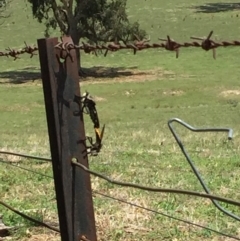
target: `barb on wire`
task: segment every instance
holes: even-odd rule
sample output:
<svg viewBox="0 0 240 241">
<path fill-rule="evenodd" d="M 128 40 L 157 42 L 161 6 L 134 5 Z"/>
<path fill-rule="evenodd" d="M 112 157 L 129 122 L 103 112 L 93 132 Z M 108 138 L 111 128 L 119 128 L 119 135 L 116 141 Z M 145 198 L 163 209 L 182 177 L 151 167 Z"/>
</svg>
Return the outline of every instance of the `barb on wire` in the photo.
<svg viewBox="0 0 240 241">
<path fill-rule="evenodd" d="M 14 61 L 19 58 L 19 55 L 27 53 L 28 54 L 30 54 L 30 58 L 34 57 L 32 56 L 37 54 L 34 53 L 39 50 L 37 49 L 39 48 L 32 46 L 26 44 L 28 43 L 24 42 L 25 43 L 25 47 L 19 50 L 16 50 L 9 47 L 5 49 L 7 50 L 5 51 L 0 51 L 0 57 L 4 56 L 7 57 L 11 57 L 15 60 Z"/>
<path fill-rule="evenodd" d="M 147 191 L 152 192 L 172 193 L 177 194 L 188 195 L 195 196 L 203 198 L 205 198 L 213 200 L 213 199 L 240 207 L 240 202 L 231 199 L 225 198 L 210 194 L 202 193 L 194 191 L 191 191 L 176 189 L 161 188 L 149 187 L 145 186 L 131 183 L 118 181 L 108 177 L 104 175 L 89 169 L 85 166 L 78 162 L 76 158 L 72 160 L 72 164 L 77 166 L 84 170 L 85 171 L 95 176 L 105 180 L 113 184 L 126 187 L 130 187 Z"/>
<path fill-rule="evenodd" d="M 173 216 L 166 213 L 165 213 L 148 208 L 142 206 L 128 201 L 126 201 L 122 199 L 110 196 L 94 190 L 93 193 L 97 194 L 116 201 L 130 205 L 144 210 L 150 212 L 161 215 L 174 220 L 178 221 L 194 226 L 210 231 L 222 236 L 224 236 L 232 239 L 239 240 L 240 240 L 240 238 L 224 233 L 213 229 L 196 223 Z"/>
<path fill-rule="evenodd" d="M 217 46 L 217 45 L 214 41 L 210 39 L 213 33 L 213 31 L 211 31 L 208 36 L 207 38 L 191 37 L 191 39 L 200 40 L 202 41 L 202 46 L 201 46 L 204 50 L 209 51 L 211 48 L 213 51 L 213 58 L 216 59 L 216 53 L 215 49 Z"/>
<path fill-rule="evenodd" d="M 176 58 L 180 57 L 179 56 L 179 48 L 182 46 L 176 42 L 172 39 L 171 40 L 170 36 L 167 36 L 167 39 L 163 39 L 159 38 L 159 40 L 164 41 L 166 42 L 165 49 L 171 51 L 175 51 L 176 53 Z"/>
<path fill-rule="evenodd" d="M 174 118 L 170 120 L 169 119 L 168 124 L 169 128 L 174 137 L 182 152 L 190 166 L 195 175 L 199 181 L 204 190 L 207 194 L 210 194 L 210 191 L 200 174 L 195 165 L 191 159 L 184 146 L 181 140 L 174 129 L 173 130 L 172 122 L 176 122 L 180 124 L 190 130 L 194 132 L 227 132 L 228 134 L 228 138 L 230 141 L 233 137 L 233 130 L 229 128 L 195 128 L 191 126 L 185 122 L 177 118 Z M 212 199 L 211 200 L 212 202 L 215 206 L 217 208 L 222 212 L 227 215 L 239 221 L 240 221 L 240 217 L 228 211 L 221 206 L 216 200 Z"/>
<path fill-rule="evenodd" d="M 60 233 L 60 230 L 45 223 L 31 217 L 21 212 L 10 206 L 4 202 L 0 200 L 0 205 L 1 205 L 15 213 L 20 216 L 34 223 L 35 223 L 40 226 L 45 227 L 53 231 Z"/>
<path fill-rule="evenodd" d="M 0 154 L 8 155 L 17 156 L 25 158 L 38 160 L 41 161 L 51 162 L 52 160 L 49 158 L 40 157 L 36 156 L 33 156 L 25 154 L 11 152 L 5 151 L 0 151 Z"/>
<path fill-rule="evenodd" d="M 104 56 L 106 56 L 108 52 L 115 52 L 121 50 L 133 50 L 134 55 L 139 51 L 149 49 L 163 48 L 167 50 L 176 52 L 176 57 L 179 57 L 179 48 L 196 47 L 201 48 L 206 51 L 213 50 L 213 58 L 216 58 L 216 48 L 221 47 L 240 46 L 240 41 L 237 40 L 216 42 L 210 38 L 213 36 L 213 31 L 211 31 L 206 38 L 192 37 L 190 39 L 201 41 L 200 43 L 195 41 L 191 42 L 185 42 L 181 43 L 176 41 L 174 41 L 168 34 L 167 39 L 158 38 L 164 42 L 154 43 L 149 43 L 150 39 L 146 40 L 141 40 L 136 35 L 136 39 L 134 42 L 130 42 L 127 40 L 121 40 L 122 43 L 116 41 L 114 42 L 107 42 L 103 44 L 99 44 L 93 45 L 83 42 L 79 45 L 75 45 L 71 43 L 63 43 L 61 40 L 55 47 L 62 51 L 66 51 L 67 55 L 70 55 L 70 51 L 74 49 L 82 50 L 86 53 L 90 54 L 91 53 L 97 55 L 98 50 L 99 52 L 105 51 Z M 11 48 L 7 48 L 6 51 L 0 51 L 0 57 L 2 56 L 9 57 L 13 57 L 15 61 L 20 55 L 25 53 L 30 54 L 30 58 L 37 53 L 34 52 L 38 51 L 38 47 L 28 45 L 25 41 L 25 47 L 19 50 L 16 50 Z"/>
</svg>

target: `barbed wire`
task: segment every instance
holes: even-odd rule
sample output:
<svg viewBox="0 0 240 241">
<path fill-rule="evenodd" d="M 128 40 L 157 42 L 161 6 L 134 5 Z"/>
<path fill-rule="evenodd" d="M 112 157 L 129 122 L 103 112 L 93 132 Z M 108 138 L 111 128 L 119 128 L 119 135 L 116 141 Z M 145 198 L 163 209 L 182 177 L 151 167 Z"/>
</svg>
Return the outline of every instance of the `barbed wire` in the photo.
<svg viewBox="0 0 240 241">
<path fill-rule="evenodd" d="M 25 47 L 21 49 L 17 50 L 9 47 L 4 51 L 0 51 L 0 57 L 10 57 L 14 58 L 14 60 L 18 59 L 20 57 L 18 56 L 26 53 L 30 55 L 30 59 L 31 58 L 35 55 L 37 54 L 34 52 L 38 51 L 38 48 L 37 47 L 28 45 L 25 41 L 24 44 L 25 42 Z"/>
<path fill-rule="evenodd" d="M 216 58 L 216 54 L 215 49 L 219 47 L 240 46 L 240 40 L 225 41 L 217 42 L 211 39 L 213 32 L 211 31 L 206 38 L 195 37 L 191 37 L 191 39 L 201 41 L 201 42 L 194 41 L 190 42 L 185 42 L 181 43 L 174 40 L 168 35 L 166 39 L 158 38 L 163 42 L 157 43 L 150 43 L 150 39 L 145 39 L 141 40 L 136 35 L 136 41 L 130 42 L 124 40 L 113 42 L 109 42 L 102 44 L 98 44 L 92 45 L 84 42 L 80 45 L 76 45 L 69 42 L 64 42 L 60 41 L 55 47 L 60 50 L 68 52 L 74 49 L 83 51 L 88 54 L 92 53 L 96 55 L 100 51 L 105 51 L 104 56 L 106 56 L 110 50 L 110 52 L 114 52 L 122 50 L 132 50 L 135 55 L 139 51 L 149 49 L 163 48 L 167 50 L 176 52 L 176 57 L 179 58 L 179 48 L 185 48 L 194 47 L 201 48 L 206 51 L 213 50 L 213 57 Z M 25 46 L 21 49 L 17 50 L 9 47 L 4 51 L 0 51 L 0 57 L 11 57 L 15 60 L 19 58 L 20 55 L 25 54 L 29 54 L 31 59 L 35 55 L 38 50 L 38 47 L 29 45 L 25 42 Z"/>
</svg>

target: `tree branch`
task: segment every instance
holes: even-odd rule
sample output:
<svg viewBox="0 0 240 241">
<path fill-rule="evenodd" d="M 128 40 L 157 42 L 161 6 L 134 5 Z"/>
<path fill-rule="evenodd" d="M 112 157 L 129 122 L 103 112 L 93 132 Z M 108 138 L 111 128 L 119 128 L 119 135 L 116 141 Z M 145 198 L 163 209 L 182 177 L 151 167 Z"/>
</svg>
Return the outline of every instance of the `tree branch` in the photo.
<svg viewBox="0 0 240 241">
<path fill-rule="evenodd" d="M 66 33 L 68 35 L 70 31 L 70 26 L 71 28 L 70 24 L 67 10 L 63 9 L 60 9 L 60 10 L 64 15 L 67 26 Z"/>
<path fill-rule="evenodd" d="M 68 30 L 64 23 L 63 22 L 60 16 L 59 11 L 60 11 L 58 6 L 56 2 L 56 0 L 53 0 L 52 3 L 52 8 L 54 16 L 62 32 L 64 32 L 64 34 L 67 34 L 67 30 Z"/>
<path fill-rule="evenodd" d="M 63 3 L 65 9 L 67 9 L 68 4 L 67 6 L 67 0 L 60 0 L 61 3 Z"/>
<path fill-rule="evenodd" d="M 61 4 L 62 2 L 64 6 L 64 8 L 71 8 L 73 4 L 73 0 L 60 0 Z"/>
</svg>

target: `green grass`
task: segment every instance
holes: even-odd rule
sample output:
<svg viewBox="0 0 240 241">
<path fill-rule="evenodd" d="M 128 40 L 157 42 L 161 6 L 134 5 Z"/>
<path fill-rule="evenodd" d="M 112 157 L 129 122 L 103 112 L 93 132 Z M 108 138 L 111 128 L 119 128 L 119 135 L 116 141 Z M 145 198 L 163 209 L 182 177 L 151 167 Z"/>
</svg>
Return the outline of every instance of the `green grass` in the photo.
<svg viewBox="0 0 240 241">
<path fill-rule="evenodd" d="M 202 189 L 173 138 L 167 126 L 167 122 L 170 118 L 177 117 L 196 127 L 231 127 L 234 131 L 234 141 L 227 141 L 227 135 L 222 133 L 193 133 L 179 126 L 175 126 L 189 153 L 211 191 L 215 194 L 234 199 L 240 200 L 239 190 L 239 148 L 240 144 L 239 125 L 240 108 L 239 61 L 240 48 L 234 47 L 217 49 L 217 60 L 212 59 L 212 52 L 205 52 L 198 48 L 180 49 L 180 57 L 176 59 L 174 53 L 163 50 L 151 50 L 139 52 L 135 57 L 129 50 L 110 54 L 106 58 L 102 56 L 82 55 L 83 67 L 89 68 L 102 66 L 107 73 L 114 72 L 112 79 L 108 75 L 97 78 L 88 78 L 82 82 L 82 91 L 88 90 L 97 100 L 97 106 L 101 122 L 106 124 L 106 130 L 103 149 L 98 157 L 90 158 L 90 167 L 94 170 L 105 174 L 119 180 L 157 187 L 167 187 L 198 191 Z M 31 59 L 25 55 L 16 61 L 2 57 L 0 68 L 0 149 L 42 156 L 50 156 L 42 86 L 39 80 L 39 61 L 37 56 Z M 152 41 L 157 41 L 158 37 L 164 37 L 168 34 L 177 41 L 191 41 L 189 36 L 205 36 L 214 29 L 213 40 L 239 40 L 239 11 L 232 10 L 215 13 L 197 13 L 195 7 L 206 3 L 202 0 L 198 0 L 191 4 L 181 0 L 176 1 L 142 0 L 128 0 L 129 15 L 132 20 L 139 20 L 143 28 L 147 29 Z M 99 240 L 228 240 L 213 233 L 99 196 L 94 194 L 95 211 Z M 239 223 L 219 212 L 208 200 L 187 196 L 168 194 L 150 193 L 129 188 L 120 188 L 92 176 L 92 188 L 100 192 L 207 226 L 214 229 L 240 237 Z M 57 222 L 57 216 L 53 182 L 48 179 L 1 163 L 0 176 L 0 199 L 20 210 L 44 221 Z M 36 39 L 43 37 L 44 26 L 31 19 L 31 12 L 24 2 L 14 1 L 10 9 L 15 10 L 10 19 L 1 26 L 0 50 L 9 47 L 22 48 L 25 40 L 28 44 L 36 43 Z M 6 224 L 24 226 L 12 234 L 12 240 L 60 240 L 58 236 L 25 221 L 0 206 L 0 211 Z M 0 159 L 17 162 L 19 165 L 52 176 L 51 165 L 2 155 Z M 86 115 L 86 133 L 93 136 L 92 124 Z M 239 215 L 239 208 L 224 205 L 233 212 Z M 120 74 L 116 69 L 120 67 L 126 76 Z M 59 36 L 58 32 L 53 32 L 52 36 Z M 218 1 L 209 0 L 210 4 Z M 219 1 L 229 3 L 233 1 Z"/>
</svg>

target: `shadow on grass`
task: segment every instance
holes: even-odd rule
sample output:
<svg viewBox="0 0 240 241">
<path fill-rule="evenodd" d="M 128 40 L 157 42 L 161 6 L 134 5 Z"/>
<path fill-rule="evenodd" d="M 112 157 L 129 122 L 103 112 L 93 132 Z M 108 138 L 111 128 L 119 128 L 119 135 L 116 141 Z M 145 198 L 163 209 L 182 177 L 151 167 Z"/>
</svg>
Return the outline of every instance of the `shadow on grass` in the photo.
<svg viewBox="0 0 240 241">
<path fill-rule="evenodd" d="M 25 68 L 20 70 L 16 70 L 10 71 L 0 72 L 0 84 L 10 84 L 8 83 L 15 84 L 21 84 L 29 82 L 33 82 L 36 80 L 41 78 L 41 73 L 40 75 L 39 69 L 35 68 Z"/>
<path fill-rule="evenodd" d="M 238 3 L 206 3 L 206 4 L 193 7 L 194 8 L 195 8 L 197 13 L 213 13 L 224 12 L 236 10 L 240 10 L 240 2 Z"/>
<path fill-rule="evenodd" d="M 137 67 L 130 67 L 126 69 L 127 68 L 119 67 L 110 67 L 99 66 L 95 67 L 89 68 L 84 68 L 82 69 L 85 74 L 85 75 L 79 78 L 83 81 L 88 81 L 88 80 L 93 78 L 98 79 L 109 78 L 107 79 L 125 77 L 139 75 L 144 75 L 147 73 L 143 72 L 137 71 Z M 38 68 L 24 68 L 24 69 L 13 71 L 0 72 L 0 84 L 21 84 L 33 82 L 36 80 L 40 80 L 41 78 L 41 74 Z"/>
<path fill-rule="evenodd" d="M 137 71 L 137 67 L 134 66 L 134 67 L 125 68 L 121 67 L 110 67 L 98 66 L 94 66 L 96 67 L 86 68 L 82 68 L 82 71 L 85 73 L 83 77 L 83 81 L 87 81 L 89 77 L 90 78 L 97 78 L 95 79 L 101 78 L 99 79 L 106 78 L 116 78 L 132 76 L 137 75 L 145 74 L 145 72 L 143 72 Z"/>
</svg>

